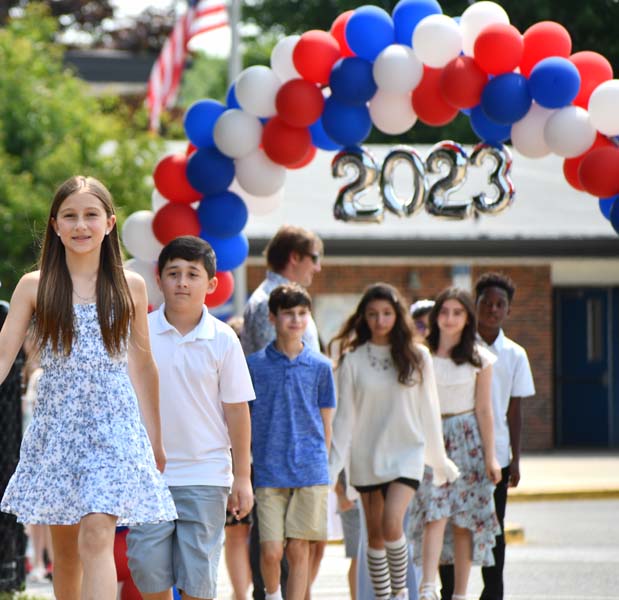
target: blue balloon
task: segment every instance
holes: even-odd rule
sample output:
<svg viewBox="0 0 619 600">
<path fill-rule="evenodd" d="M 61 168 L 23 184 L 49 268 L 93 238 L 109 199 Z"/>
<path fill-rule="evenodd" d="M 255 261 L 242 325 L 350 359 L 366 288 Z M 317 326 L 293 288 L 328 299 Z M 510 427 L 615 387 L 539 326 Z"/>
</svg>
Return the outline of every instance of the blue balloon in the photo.
<svg viewBox="0 0 619 600">
<path fill-rule="evenodd" d="M 198 148 L 214 147 L 213 130 L 215 123 L 221 114 L 226 110 L 226 106 L 214 100 L 200 100 L 191 105 L 185 114 L 184 119 L 184 129 L 189 140 Z"/>
<path fill-rule="evenodd" d="M 501 125 L 493 121 L 488 118 L 480 105 L 478 105 L 471 110 L 470 117 L 470 124 L 475 134 L 483 141 L 490 144 L 497 145 L 509 139 L 511 132 L 511 125 Z"/>
<path fill-rule="evenodd" d="M 248 219 L 248 211 L 246 206 L 242 199 L 236 194 L 229 191 L 219 194 L 211 196 L 205 196 L 201 201 L 197 210 L 198 217 L 203 231 L 206 235 L 211 235 L 223 238 L 236 235 L 242 231 L 246 224 Z"/>
<path fill-rule="evenodd" d="M 610 220 L 610 213 L 614 203 L 619 198 L 619 194 L 611 197 L 605 198 L 599 198 L 599 206 L 600 210 L 605 218 Z"/>
<path fill-rule="evenodd" d="M 226 104 L 229 109 L 242 109 L 236 97 L 235 88 L 234 82 L 229 88 L 227 92 L 226 100 Z"/>
<path fill-rule="evenodd" d="M 390 15 L 384 10 L 376 6 L 365 5 L 360 7 L 355 10 L 346 24 L 345 33 L 346 40 L 350 48 L 356 55 L 369 61 L 374 61 L 383 49 L 395 42 L 394 25 Z"/>
<path fill-rule="evenodd" d="M 341 145 L 332 140 L 326 133 L 322 123 L 322 119 L 319 119 L 309 127 L 313 145 L 318 148 L 328 151 L 332 151 L 340 149 Z"/>
<path fill-rule="evenodd" d="M 331 96 L 326 100 L 322 118 L 322 124 L 327 135 L 336 142 L 344 146 L 350 146 L 359 145 L 369 134 L 371 130 L 372 124 L 368 108 L 365 105 L 361 106 L 351 106 L 343 104 Z"/>
<path fill-rule="evenodd" d="M 400 0 L 393 10 L 392 15 L 395 32 L 395 43 L 405 45 L 412 46 L 412 39 L 413 33 L 418 23 L 424 18 L 433 14 L 442 14 L 442 9 L 439 3 L 435 0 Z"/>
<path fill-rule="evenodd" d="M 486 85 L 482 93 L 481 105 L 487 117 L 491 120 L 503 125 L 510 125 L 523 118 L 529 110 L 532 102 L 527 80 L 524 76 L 516 73 L 506 73 L 493 78 Z"/>
<path fill-rule="evenodd" d="M 579 92 L 581 80 L 579 72 L 575 65 L 566 58 L 556 57 L 549 57 L 536 64 L 529 76 L 529 87 L 531 95 L 536 102 L 545 108 L 554 109 L 561 108 L 569 105 Z"/>
<path fill-rule="evenodd" d="M 329 84 L 333 97 L 344 104 L 355 105 L 362 105 L 369 101 L 376 94 L 377 86 L 373 77 L 372 68 L 372 63 L 359 57 L 352 57 L 338 60 L 333 67 L 330 75 Z"/>
<path fill-rule="evenodd" d="M 208 236 L 205 232 L 201 232 L 200 237 L 209 243 L 213 249 L 215 253 L 217 261 L 217 271 L 230 271 L 242 265 L 248 256 L 249 250 L 249 243 L 247 237 L 242 232 L 234 236 L 224 238 L 213 236 Z"/>
<path fill-rule="evenodd" d="M 619 233 L 619 201 L 614 201 L 610 209 L 609 218 L 612 226 L 618 235 Z"/>
<path fill-rule="evenodd" d="M 191 186 L 205 195 L 213 195 L 221 193 L 225 191 L 233 181 L 235 173 L 235 169 L 233 160 L 223 154 L 213 147 L 207 148 L 200 148 L 190 156 L 187 164 L 186 171 L 187 178 Z"/>
<path fill-rule="evenodd" d="M 173 600 L 181 600 L 181 595 L 175 585 L 173 588 Z"/>
</svg>

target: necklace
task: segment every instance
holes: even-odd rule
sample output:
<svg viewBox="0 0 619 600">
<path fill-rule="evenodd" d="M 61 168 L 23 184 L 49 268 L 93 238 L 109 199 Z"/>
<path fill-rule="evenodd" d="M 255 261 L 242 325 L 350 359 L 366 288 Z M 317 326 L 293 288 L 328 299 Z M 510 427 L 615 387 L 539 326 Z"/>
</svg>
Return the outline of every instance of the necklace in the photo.
<svg viewBox="0 0 619 600">
<path fill-rule="evenodd" d="M 83 302 L 91 302 L 96 299 L 96 292 L 92 295 L 85 297 L 81 296 L 75 289 L 73 289 L 73 293 L 77 298 Z"/>
<path fill-rule="evenodd" d="M 379 371 L 387 371 L 392 367 L 393 363 L 391 355 L 389 355 L 386 357 L 378 357 L 372 354 L 370 342 L 366 344 L 366 345 L 369 362 L 371 367 Z"/>
</svg>

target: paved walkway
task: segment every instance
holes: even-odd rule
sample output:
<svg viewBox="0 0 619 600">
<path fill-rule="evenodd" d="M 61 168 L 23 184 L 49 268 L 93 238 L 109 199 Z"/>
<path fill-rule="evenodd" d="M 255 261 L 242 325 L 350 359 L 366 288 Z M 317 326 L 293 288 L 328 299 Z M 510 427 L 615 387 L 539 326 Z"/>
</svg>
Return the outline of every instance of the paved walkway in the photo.
<svg viewBox="0 0 619 600">
<path fill-rule="evenodd" d="M 574 498 L 619 497 L 619 452 L 601 452 L 591 453 L 558 451 L 550 453 L 526 454 L 521 460 L 521 483 L 518 488 L 510 489 L 510 501 L 576 499 Z M 312 598 L 317 599 L 342 600 L 349 598 L 345 574 L 348 568 L 348 562 L 345 558 L 342 544 L 333 543 L 328 545 L 318 578 L 313 589 Z M 222 556 L 219 573 L 219 600 L 231 600 L 231 591 Z M 29 584 L 26 591 L 30 596 L 38 598 L 53 598 L 51 586 L 46 584 Z M 480 589 L 478 569 L 472 569 L 469 598 L 475 598 L 474 593 Z M 519 531 L 519 524 L 507 524 L 514 531 L 513 541 L 522 541 L 522 536 L 526 537 L 526 532 Z"/>
</svg>

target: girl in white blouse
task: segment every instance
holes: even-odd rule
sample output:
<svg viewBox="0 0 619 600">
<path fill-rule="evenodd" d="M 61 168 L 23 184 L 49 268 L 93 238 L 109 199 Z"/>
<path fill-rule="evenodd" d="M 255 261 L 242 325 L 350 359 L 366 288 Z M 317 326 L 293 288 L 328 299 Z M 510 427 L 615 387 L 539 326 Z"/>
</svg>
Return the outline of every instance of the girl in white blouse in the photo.
<svg viewBox="0 0 619 600">
<path fill-rule="evenodd" d="M 423 575 L 419 600 L 439 600 L 434 585 L 439 563 L 455 565 L 455 582 L 453 600 L 465 600 L 471 563 L 488 565 L 493 563 L 492 548 L 495 543 L 495 537 L 500 531 L 494 510 L 493 491 L 502 474 L 495 456 L 491 396 L 492 364 L 495 360 L 494 355 L 476 343 L 476 324 L 473 300 L 466 291 L 456 288 L 448 288 L 439 295 L 430 315 L 430 331 L 428 342 L 432 355 L 441 411 L 445 444 L 448 455 L 460 469 L 461 476 L 454 482 L 438 487 L 429 485 L 430 470 L 426 469 L 426 476 L 415 499 L 411 521 L 415 546 L 415 560 L 422 563 Z"/>
<path fill-rule="evenodd" d="M 439 407 L 430 355 L 426 349 L 413 343 L 413 328 L 407 308 L 394 286 L 377 282 L 366 289 L 358 306 L 329 346 L 337 345 L 341 354 L 337 367 L 338 403 L 333 424 L 330 469 L 333 481 L 342 467 L 346 467 L 349 481 L 360 493 L 368 532 L 368 568 L 377 600 L 409 598 L 406 586 L 408 562 L 408 545 L 402 529 L 405 513 L 423 474 L 424 460 L 434 468 L 434 481 L 439 484 L 456 479 L 458 471 L 446 455 L 442 440 Z"/>
</svg>

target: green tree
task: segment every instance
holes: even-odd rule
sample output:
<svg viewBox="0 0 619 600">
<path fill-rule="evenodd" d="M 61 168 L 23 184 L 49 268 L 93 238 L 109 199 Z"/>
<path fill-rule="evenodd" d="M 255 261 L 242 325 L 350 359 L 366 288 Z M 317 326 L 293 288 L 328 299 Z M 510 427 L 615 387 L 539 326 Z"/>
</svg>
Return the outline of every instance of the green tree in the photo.
<svg viewBox="0 0 619 600">
<path fill-rule="evenodd" d="M 45 226 L 51 197 L 56 186 L 70 176 L 82 173 L 100 178 L 111 190 L 122 218 L 137 209 L 149 207 L 151 189 L 149 177 L 161 149 L 159 143 L 145 133 L 145 114 L 138 114 L 133 123 L 122 104 L 115 98 L 98 99 L 89 92 L 87 85 L 63 67 L 62 48 L 53 41 L 57 24 L 42 4 L 32 4 L 17 18 L 12 19 L 0 32 L 0 282 L 0 297 L 7 299 L 19 277 L 36 263 L 40 235 Z"/>
</svg>

